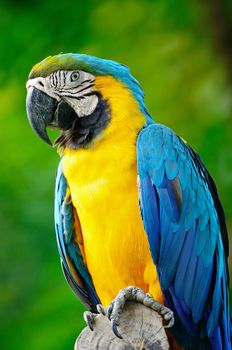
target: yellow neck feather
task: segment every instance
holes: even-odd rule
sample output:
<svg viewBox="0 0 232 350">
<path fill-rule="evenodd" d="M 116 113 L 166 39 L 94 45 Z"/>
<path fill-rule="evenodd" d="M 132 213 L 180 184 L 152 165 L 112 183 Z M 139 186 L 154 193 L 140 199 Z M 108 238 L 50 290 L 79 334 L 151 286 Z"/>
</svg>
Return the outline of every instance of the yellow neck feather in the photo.
<svg viewBox="0 0 232 350">
<path fill-rule="evenodd" d="M 134 98 L 130 90 L 120 82 L 110 76 L 100 76 L 96 78 L 95 84 L 95 88 L 108 102 L 110 108 L 111 120 L 106 128 L 92 143 L 89 148 L 85 149 L 71 150 L 67 148 L 64 151 L 64 158 L 69 158 L 70 161 L 75 162 L 84 158 L 90 158 L 90 160 L 96 157 L 99 160 L 98 167 L 107 161 L 112 160 L 113 162 L 117 161 L 121 162 L 124 157 L 127 162 L 134 161 L 136 157 L 135 146 L 138 133 L 145 123 L 146 121 L 145 117 L 139 109 L 139 106 L 137 102 Z"/>
<path fill-rule="evenodd" d="M 138 103 L 137 102 L 129 89 L 120 82 L 116 80 L 110 76 L 100 76 L 96 78 L 95 85 L 96 90 L 102 94 L 103 98 L 107 100 L 110 106 L 111 110 L 111 121 L 109 125 L 106 129 L 104 133 L 106 137 L 110 135 L 111 137 L 114 132 L 123 132 L 126 128 L 125 133 L 136 132 L 144 125 L 145 121 L 145 116 L 140 112 Z"/>
</svg>

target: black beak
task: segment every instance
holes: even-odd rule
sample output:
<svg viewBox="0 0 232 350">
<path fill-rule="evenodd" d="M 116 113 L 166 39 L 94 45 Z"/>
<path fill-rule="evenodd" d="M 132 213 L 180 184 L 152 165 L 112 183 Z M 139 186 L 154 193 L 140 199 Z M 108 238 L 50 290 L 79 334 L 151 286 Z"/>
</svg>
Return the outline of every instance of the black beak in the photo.
<svg viewBox="0 0 232 350">
<path fill-rule="evenodd" d="M 47 134 L 46 128 L 52 122 L 57 105 L 57 101 L 40 90 L 34 87 L 29 87 L 26 100 L 26 108 L 27 114 L 30 124 L 32 128 L 38 136 L 51 146 L 52 144 Z"/>
<path fill-rule="evenodd" d="M 26 106 L 27 114 L 31 127 L 40 138 L 50 145 L 52 144 L 47 134 L 46 128 L 49 127 L 65 130 L 69 129 L 72 125 L 77 116 L 75 112 L 66 102 L 61 100 L 59 102 L 42 91 L 32 86 L 30 86 L 28 90 L 26 101 Z"/>
</svg>

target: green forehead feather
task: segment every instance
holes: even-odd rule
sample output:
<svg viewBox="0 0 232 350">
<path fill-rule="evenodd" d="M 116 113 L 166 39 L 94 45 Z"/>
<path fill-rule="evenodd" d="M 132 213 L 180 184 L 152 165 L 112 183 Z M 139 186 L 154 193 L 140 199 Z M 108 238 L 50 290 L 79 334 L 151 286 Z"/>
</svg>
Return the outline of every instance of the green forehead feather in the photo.
<svg viewBox="0 0 232 350">
<path fill-rule="evenodd" d="M 54 56 L 50 56 L 46 58 L 42 61 L 34 66 L 31 71 L 29 77 L 30 79 L 38 77 L 46 77 L 52 73 L 59 70 L 82 70 L 92 74 L 99 75 L 110 75 L 121 81 L 128 81 L 131 79 L 135 80 L 130 74 L 128 67 L 117 62 L 110 60 L 100 58 L 93 56 L 82 54 L 67 53 L 65 54 L 61 54 Z"/>
<path fill-rule="evenodd" d="M 93 67 L 91 70 L 91 66 L 87 65 L 81 57 L 77 57 L 80 55 L 74 54 L 61 54 L 59 55 L 53 56 L 49 56 L 42 61 L 36 64 L 32 69 L 29 75 L 30 79 L 38 77 L 46 77 L 52 73 L 58 70 L 83 70 L 93 74 L 95 73 Z"/>
</svg>

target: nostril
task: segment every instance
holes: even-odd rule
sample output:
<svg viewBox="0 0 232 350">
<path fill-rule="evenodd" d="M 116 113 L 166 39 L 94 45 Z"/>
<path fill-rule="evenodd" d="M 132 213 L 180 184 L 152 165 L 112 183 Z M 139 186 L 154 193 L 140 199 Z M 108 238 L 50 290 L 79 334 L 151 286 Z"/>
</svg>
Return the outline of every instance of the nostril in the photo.
<svg viewBox="0 0 232 350">
<path fill-rule="evenodd" d="M 43 82 L 40 81 L 38 82 L 40 86 L 44 87 L 44 86 Z"/>
</svg>

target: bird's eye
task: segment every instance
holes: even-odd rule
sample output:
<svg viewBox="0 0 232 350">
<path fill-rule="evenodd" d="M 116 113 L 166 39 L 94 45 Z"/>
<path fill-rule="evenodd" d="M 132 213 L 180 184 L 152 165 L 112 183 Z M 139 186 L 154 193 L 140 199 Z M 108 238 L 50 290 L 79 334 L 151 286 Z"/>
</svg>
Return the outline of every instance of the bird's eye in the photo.
<svg viewBox="0 0 232 350">
<path fill-rule="evenodd" d="M 71 82 L 78 80 L 80 75 L 79 72 L 73 72 L 70 77 Z"/>
</svg>

